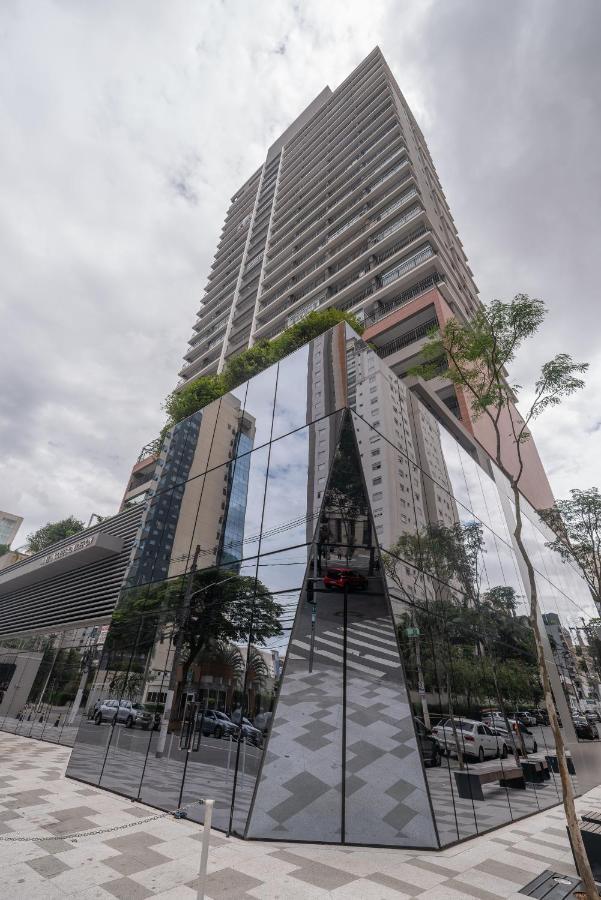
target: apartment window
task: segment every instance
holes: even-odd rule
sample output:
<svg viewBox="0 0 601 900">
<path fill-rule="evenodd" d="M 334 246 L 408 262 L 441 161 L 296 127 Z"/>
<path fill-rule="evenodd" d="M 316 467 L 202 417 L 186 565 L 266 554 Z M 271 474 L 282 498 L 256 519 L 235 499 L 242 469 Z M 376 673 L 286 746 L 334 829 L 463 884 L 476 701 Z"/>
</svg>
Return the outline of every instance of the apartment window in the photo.
<svg viewBox="0 0 601 900">
<path fill-rule="evenodd" d="M 372 464 L 372 471 L 376 471 L 381 469 L 381 462 L 377 462 Z"/>
<path fill-rule="evenodd" d="M 383 492 L 379 491 L 373 493 L 372 500 L 374 502 L 381 500 L 383 496 Z"/>
<path fill-rule="evenodd" d="M 380 485 L 382 482 L 382 477 L 380 476 L 378 476 L 372 479 L 372 485 L 375 486 Z"/>
<path fill-rule="evenodd" d="M 372 457 L 379 456 L 380 454 L 380 448 L 376 448 L 371 451 L 371 455 Z"/>
</svg>

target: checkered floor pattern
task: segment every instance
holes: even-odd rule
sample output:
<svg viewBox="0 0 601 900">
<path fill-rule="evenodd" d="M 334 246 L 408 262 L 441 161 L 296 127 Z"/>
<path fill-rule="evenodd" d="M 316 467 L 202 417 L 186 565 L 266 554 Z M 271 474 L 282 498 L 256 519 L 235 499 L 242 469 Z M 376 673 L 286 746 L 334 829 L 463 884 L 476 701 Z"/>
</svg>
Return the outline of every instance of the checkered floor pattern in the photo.
<svg viewBox="0 0 601 900">
<path fill-rule="evenodd" d="M 193 822 L 169 818 L 137 823 L 155 810 L 64 777 L 70 749 L 8 734 L 0 734 L 0 835 L 20 834 L 51 837 L 22 843 L 0 842 L 0 864 L 2 868 L 2 896 L 23 900 L 70 897 L 79 900 L 101 900 L 105 898 L 194 900 L 202 829 Z M 324 898 L 372 900 L 415 898 L 422 900 L 520 900 L 519 889 L 546 868 L 574 875 L 561 807 L 557 807 L 439 852 L 428 852 L 251 841 L 245 842 L 213 832 L 209 860 L 208 895 L 212 900 Z M 78 840 L 64 839 L 66 833 L 133 822 L 132 828 Z M 601 787 L 578 800 L 580 809 L 601 808 Z"/>
</svg>

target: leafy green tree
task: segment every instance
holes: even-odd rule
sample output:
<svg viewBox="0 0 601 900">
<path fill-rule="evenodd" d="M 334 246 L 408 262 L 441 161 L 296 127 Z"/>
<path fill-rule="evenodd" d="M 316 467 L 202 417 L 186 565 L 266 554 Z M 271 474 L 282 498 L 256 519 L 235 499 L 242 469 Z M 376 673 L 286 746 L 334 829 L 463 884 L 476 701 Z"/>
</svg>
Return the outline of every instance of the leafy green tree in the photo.
<svg viewBox="0 0 601 900">
<path fill-rule="evenodd" d="M 10 552 L 10 546 L 6 544 L 0 544 L 0 557 L 4 555 L 9 552 Z"/>
<path fill-rule="evenodd" d="M 142 589 L 131 590 L 122 597 L 114 614 L 106 645 L 109 661 L 106 668 L 116 668 L 116 659 L 121 659 L 123 667 L 131 666 L 131 657 L 142 658 L 151 652 L 158 628 L 163 639 L 170 638 L 179 645 L 183 684 L 191 666 L 229 644 L 247 640 L 252 632 L 252 643 L 259 644 L 282 633 L 280 619 L 283 609 L 273 598 L 268 588 L 258 579 L 225 570 L 205 569 L 188 576 L 182 576 Z M 184 591 L 190 591 L 189 609 L 183 609 Z"/>
<path fill-rule="evenodd" d="M 574 489 L 570 491 L 571 499 L 557 501 L 552 508 L 539 512 L 542 518 L 555 534 L 555 538 L 546 545 L 559 553 L 565 562 L 572 561 L 577 565 L 591 592 L 598 608 L 601 608 L 601 494 L 597 487 L 584 490 Z"/>
<path fill-rule="evenodd" d="M 524 469 L 523 447 L 530 439 L 529 428 L 533 420 L 585 385 L 581 375 L 589 369 L 587 363 L 575 363 L 567 353 L 559 353 L 542 366 L 532 390 L 533 399 L 525 414 L 518 415 L 514 407 L 521 386 L 508 384 L 507 372 L 525 342 L 534 337 L 546 317 L 545 303 L 519 293 L 508 303 L 496 300 L 479 308 L 467 322 L 452 318 L 437 332 L 430 335 L 423 350 L 424 364 L 412 372 L 426 378 L 442 375 L 463 391 L 475 417 L 484 416 L 491 423 L 495 437 L 495 462 L 509 483 L 514 501 L 515 525 L 513 535 L 526 571 L 530 598 L 530 620 L 534 635 L 540 676 L 548 714 L 554 737 L 561 780 L 564 808 L 576 863 L 582 877 L 587 897 L 596 898 L 598 894 L 585 851 L 575 809 L 573 785 L 568 771 L 563 738 L 553 697 L 539 619 L 538 592 L 534 566 L 523 537 L 522 498 L 519 485 Z M 447 360 L 446 368 L 440 371 L 440 359 Z M 517 466 L 512 463 L 515 455 Z"/>
<path fill-rule="evenodd" d="M 44 526 L 29 534 L 27 538 L 27 546 L 31 553 L 35 553 L 39 552 L 58 541 L 75 535 L 84 530 L 84 523 L 71 515 L 71 516 L 53 523 L 48 523 Z"/>
</svg>

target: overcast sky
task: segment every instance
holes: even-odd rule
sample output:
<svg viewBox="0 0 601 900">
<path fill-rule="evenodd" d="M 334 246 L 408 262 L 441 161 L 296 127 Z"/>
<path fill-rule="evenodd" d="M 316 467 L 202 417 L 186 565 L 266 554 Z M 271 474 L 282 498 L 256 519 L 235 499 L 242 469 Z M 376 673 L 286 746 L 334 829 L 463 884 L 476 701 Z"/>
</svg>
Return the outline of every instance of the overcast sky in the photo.
<svg viewBox="0 0 601 900">
<path fill-rule="evenodd" d="M 494 2 L 471 0 L 265 2 L 40 0 L 22 3 L 4 0 L 0 6 L 0 429 L 0 507 L 26 517 L 17 544 L 36 526 L 72 513 L 86 521 L 92 512 L 114 513 L 139 448 L 156 435 L 163 421 L 161 401 L 174 386 L 230 196 L 263 161 L 267 147 L 327 83 L 333 88 L 379 43 L 424 132 L 484 300 L 525 291 L 544 298 L 551 312 L 539 341 L 524 354 L 513 376 L 525 385 L 545 358 L 563 349 L 592 364 L 587 391 L 538 423 L 535 434 L 556 494 L 563 496 L 570 487 L 598 484 L 601 453 L 601 347 L 599 341 L 599 257 L 601 253 L 601 66 L 598 45 L 601 32 L 601 4 L 598 0 Z"/>
</svg>

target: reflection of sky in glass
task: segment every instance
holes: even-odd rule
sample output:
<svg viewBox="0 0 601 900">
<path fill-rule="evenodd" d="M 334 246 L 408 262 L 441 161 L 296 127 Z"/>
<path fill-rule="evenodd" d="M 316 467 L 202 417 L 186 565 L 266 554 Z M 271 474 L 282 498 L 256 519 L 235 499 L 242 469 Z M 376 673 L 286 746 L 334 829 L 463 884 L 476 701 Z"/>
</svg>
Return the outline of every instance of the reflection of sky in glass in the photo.
<svg viewBox="0 0 601 900">
<path fill-rule="evenodd" d="M 273 366 L 249 380 L 247 388 L 245 403 L 245 412 L 254 417 L 256 430 L 254 442 L 255 447 L 259 447 L 270 441 L 272 424 L 275 393 L 277 366 Z"/>
<path fill-rule="evenodd" d="M 279 365 L 277 388 L 273 427 L 273 439 L 280 437 L 306 424 L 307 420 L 307 374 L 309 354 L 309 344 L 284 359 Z M 321 365 L 326 364 L 325 359 Z"/>
<path fill-rule="evenodd" d="M 264 447 L 254 451 L 250 455 L 250 463 L 248 481 L 248 489 L 244 527 L 243 554 L 245 557 L 258 554 L 267 470 L 268 458 L 268 447 Z"/>
<path fill-rule="evenodd" d="M 310 427 L 306 427 L 271 444 L 268 484 L 264 513 L 263 534 L 261 549 L 262 553 L 289 546 L 307 543 L 307 499 Z"/>
</svg>

